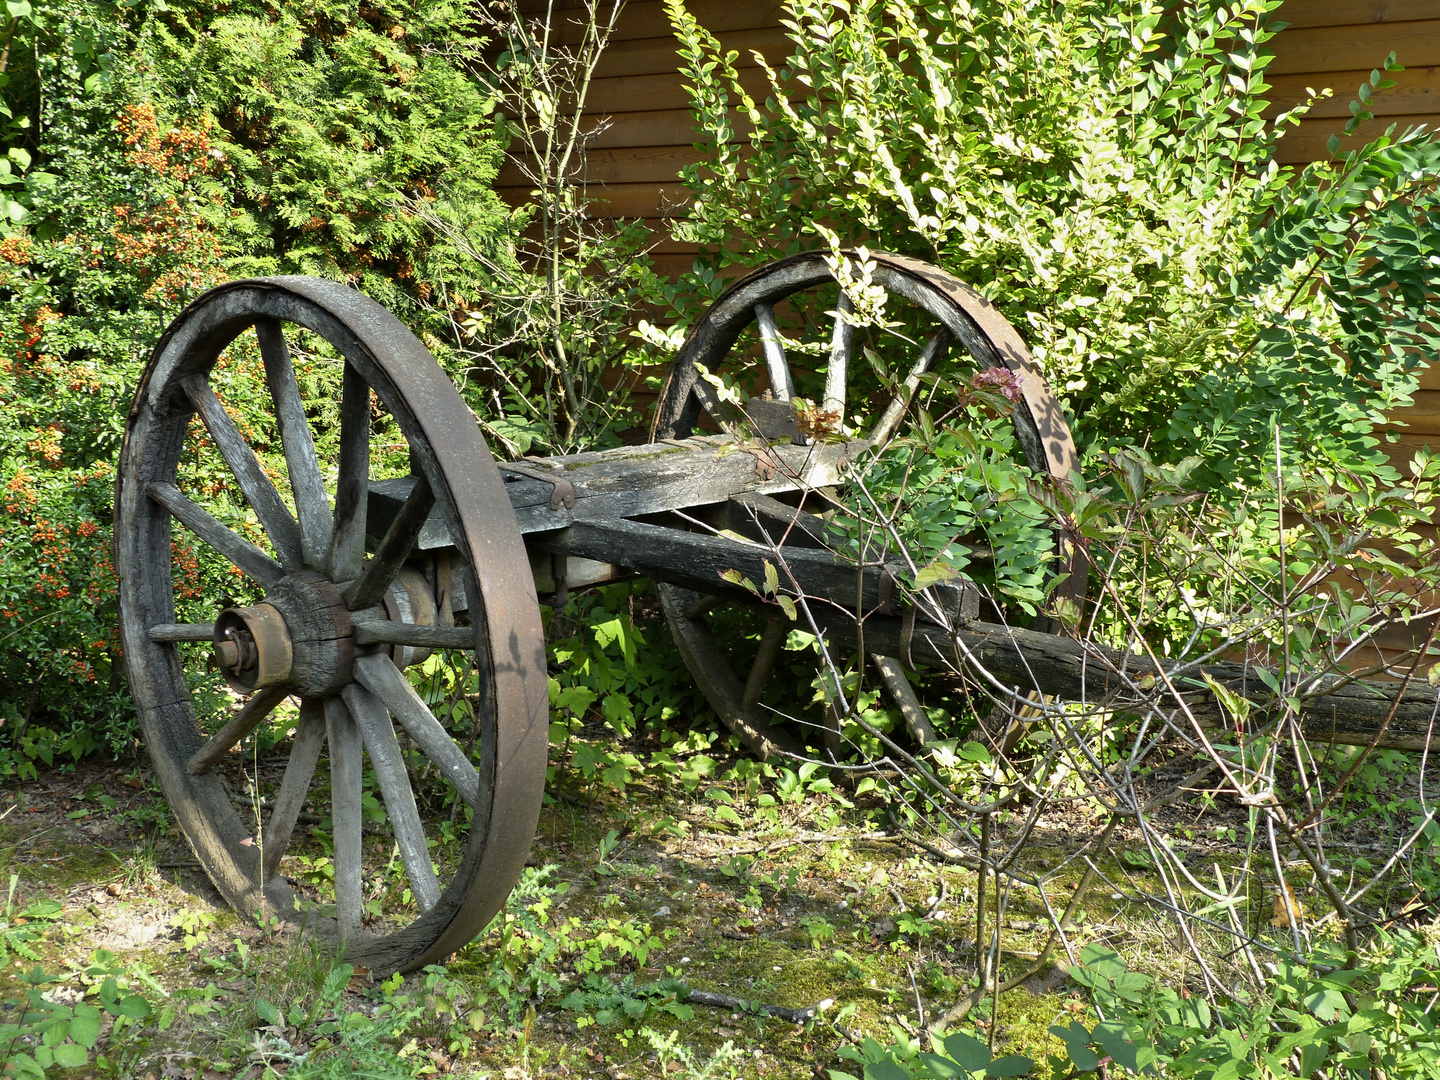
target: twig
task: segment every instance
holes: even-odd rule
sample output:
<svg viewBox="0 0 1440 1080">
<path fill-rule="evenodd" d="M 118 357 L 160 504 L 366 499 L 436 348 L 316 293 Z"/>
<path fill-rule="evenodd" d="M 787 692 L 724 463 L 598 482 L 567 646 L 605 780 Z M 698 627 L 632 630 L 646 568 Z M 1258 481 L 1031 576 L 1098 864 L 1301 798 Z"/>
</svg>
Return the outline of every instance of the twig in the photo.
<svg viewBox="0 0 1440 1080">
<path fill-rule="evenodd" d="M 923 1029 L 926 1023 L 924 1007 L 912 966 L 907 962 L 906 969 L 911 984 L 917 1011 L 918 1025 Z"/>
<path fill-rule="evenodd" d="M 833 1005 L 835 1000 L 829 998 L 824 999 L 814 1005 L 802 1008 L 794 1008 L 762 1003 L 703 990 L 696 990 L 684 985 L 683 990 L 685 1003 L 724 1009 L 750 1015 L 775 1017 L 797 1024 L 808 1022 Z"/>
<path fill-rule="evenodd" d="M 583 798 L 558 787 L 554 789 L 547 789 L 546 794 L 568 804 L 591 810 L 604 809 L 603 805 Z"/>
<path fill-rule="evenodd" d="M 1004 993 L 1044 970 L 1056 943 L 1063 938 L 1064 931 L 1083 901 L 1096 875 L 1095 863 L 1090 861 L 1062 915 L 1052 923 L 1052 931 L 1034 964 L 1019 974 L 993 988 L 996 995 Z M 983 980 L 981 985 L 934 1021 L 928 1029 L 932 1032 L 944 1030 L 950 1025 L 964 1019 L 983 998 L 987 991 L 987 984 Z M 1096 842 L 1096 857 L 1103 857 L 1111 837 L 1122 819 L 1120 815 L 1114 814 Z M 977 953 L 977 964 L 981 959 Z"/>
</svg>

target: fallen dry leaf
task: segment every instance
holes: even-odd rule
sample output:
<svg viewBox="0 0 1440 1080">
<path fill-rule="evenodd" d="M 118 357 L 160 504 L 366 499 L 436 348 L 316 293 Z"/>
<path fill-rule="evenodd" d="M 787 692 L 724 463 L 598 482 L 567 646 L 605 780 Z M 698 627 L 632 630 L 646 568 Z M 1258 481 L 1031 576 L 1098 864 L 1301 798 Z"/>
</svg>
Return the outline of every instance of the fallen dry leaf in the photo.
<svg viewBox="0 0 1440 1080">
<path fill-rule="evenodd" d="M 1281 879 L 1280 889 L 1276 894 L 1274 904 L 1274 915 L 1270 921 L 1272 926 L 1277 928 L 1300 924 L 1304 913 L 1292 889 L 1286 880 Z"/>
</svg>

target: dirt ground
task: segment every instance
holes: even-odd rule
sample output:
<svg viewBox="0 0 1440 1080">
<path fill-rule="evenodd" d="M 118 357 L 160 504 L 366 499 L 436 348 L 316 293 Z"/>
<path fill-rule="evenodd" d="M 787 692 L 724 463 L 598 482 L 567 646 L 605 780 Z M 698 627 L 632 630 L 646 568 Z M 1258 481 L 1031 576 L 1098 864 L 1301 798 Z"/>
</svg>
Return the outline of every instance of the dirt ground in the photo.
<svg viewBox="0 0 1440 1080">
<path fill-rule="evenodd" d="M 450 958 L 443 972 L 417 972 L 400 985 L 378 986 L 358 972 L 332 1001 L 316 998 L 334 959 L 302 940 L 259 928 L 230 912 L 199 870 L 143 764 L 86 761 L 0 795 L 0 885 L 11 882 L 6 926 L 24 926 L 26 905 L 48 898 L 62 907 L 23 949 L 13 945 L 0 984 L 11 1017 L 26 988 L 19 977 L 37 964 L 61 980 L 48 986 L 53 1001 L 80 996 L 106 970 L 154 1003 L 155 1020 L 107 1056 L 99 1073 L 150 1078 L 260 1077 L 267 1067 L 281 1074 L 323 1043 L 323 1026 L 349 1011 L 376 1014 L 399 995 L 419 1005 L 399 1042 L 408 1063 L 440 1074 L 627 1078 L 659 1075 L 801 1077 L 827 1075 L 845 1042 L 915 1034 L 967 992 L 975 977 L 974 872 L 936 857 L 949 840 L 931 835 L 927 849 L 876 823 L 878 806 L 815 791 L 778 804 L 775 814 L 717 817 L 716 783 L 686 788 L 648 776 L 623 791 L 552 789 L 532 852 L 530 877 L 510 905 L 513 920 Z M 1180 939 L 1138 896 L 1156 891 L 1133 830 L 1077 917 L 1072 944 L 1102 941 L 1173 984 L 1193 978 Z M 971 1028 L 985 1035 L 993 1022 L 997 1048 L 1041 1059 L 1061 1046 L 1046 1030 L 1054 1020 L 1087 1012 L 1062 951 L 1018 990 L 971 1014 Z M 1101 827 L 1096 810 L 1077 800 L 1041 820 L 1024 858 L 1030 872 L 1049 873 L 1050 903 L 1063 906 L 1083 866 L 1066 860 Z M 1224 830 L 1244 818 L 1241 807 L 1205 804 L 1203 793 L 1177 802 L 1169 811 L 1171 841 L 1198 870 L 1236 857 Z M 1007 895 L 1003 940 L 1007 975 L 1033 962 L 1050 925 L 1037 893 L 1017 888 Z M 737 1000 L 819 1010 L 803 1024 L 748 1015 L 739 1008 L 680 1007 L 665 979 Z M 299 844 L 281 867 L 302 892 L 324 902 L 323 844 Z M 1263 928 L 1271 897 L 1258 891 L 1246 919 Z M 384 874 L 385 852 L 377 850 L 367 876 Z M 1358 833 L 1351 846 L 1378 843 Z"/>
</svg>

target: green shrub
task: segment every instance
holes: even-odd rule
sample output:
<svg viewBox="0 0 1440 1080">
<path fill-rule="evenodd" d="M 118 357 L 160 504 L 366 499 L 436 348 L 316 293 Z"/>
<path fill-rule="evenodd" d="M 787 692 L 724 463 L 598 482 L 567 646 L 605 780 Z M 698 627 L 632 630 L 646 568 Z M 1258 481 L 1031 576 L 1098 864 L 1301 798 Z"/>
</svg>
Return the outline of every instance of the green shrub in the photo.
<svg viewBox="0 0 1440 1080">
<path fill-rule="evenodd" d="M 116 650 L 115 570 L 110 557 L 113 471 L 127 410 L 150 347 L 187 301 L 221 280 L 258 273 L 303 272 L 346 278 L 400 312 L 445 359 L 439 337 L 451 310 L 479 295 L 484 271 L 446 236 L 462 236 L 469 251 L 506 252 L 515 225 L 489 186 L 502 150 L 470 62 L 481 44 L 462 5 L 331 5 L 279 10 L 258 4 L 217 9 L 196 3 L 119 7 L 64 0 L 15 21 L 1 119 L 23 136 L 0 181 L 8 180 L 0 240 L 0 715 L 19 759 L 0 753 L 0 775 L 62 753 L 129 746 L 135 728 Z M 174 549 L 177 601 L 213 615 L 214 600 L 234 591 L 230 568 L 178 533 Z M 258 397 L 244 397 L 238 376 L 226 400 L 264 446 L 271 424 Z M 239 377 L 251 360 L 243 343 L 225 361 Z"/>
<path fill-rule="evenodd" d="M 1097 944 L 1085 945 L 1073 974 L 1109 1019 L 1089 1030 L 1075 1021 L 1050 1029 L 1066 1042 L 1070 1060 L 1050 1059 L 1057 1075 L 1094 1075 L 1107 1075 L 1099 1061 L 1104 1055 L 1127 1065 L 1127 1072 L 1172 1077 L 1250 1076 L 1313 1076 L 1323 1066 L 1328 1077 L 1432 1076 L 1440 1065 L 1440 1038 L 1432 1011 L 1435 980 L 1440 971 L 1434 945 L 1406 930 L 1381 933 L 1363 957 L 1322 956 L 1333 963 L 1304 964 L 1278 958 L 1263 993 L 1207 996 L 1162 985 L 1148 976 L 1129 971 L 1116 953 Z"/>
<path fill-rule="evenodd" d="M 1430 219 L 1440 161 L 1428 137 L 1385 138 L 1345 158 L 1296 170 L 1276 166 L 1272 154 L 1305 106 L 1267 117 L 1272 0 L 1166 5 L 1148 0 L 950 2 L 946 0 L 787 0 L 783 20 L 791 45 L 783 64 L 767 61 L 768 100 L 747 95 L 727 54 L 677 0 L 666 0 L 707 154 L 685 177 L 695 199 L 679 230 L 709 250 L 708 271 L 732 261 L 754 263 L 778 250 L 862 243 L 932 259 L 982 290 L 1026 336 L 1038 362 L 1074 415 L 1080 442 L 1100 449 L 1145 444 L 1162 461 L 1202 454 L 1194 480 L 1212 485 L 1257 477 L 1266 465 L 1276 414 L 1285 417 L 1284 453 L 1368 470 L 1383 467 L 1371 430 L 1381 411 L 1409 403 L 1417 365 L 1436 351 L 1432 303 L 1423 286 L 1436 247 Z M 1357 119 L 1387 79 L 1377 70 L 1360 90 Z M 705 274 L 688 291 L 705 294 Z"/>
<path fill-rule="evenodd" d="M 220 8 L 191 1 L 152 16 L 134 30 L 154 66 L 153 100 L 171 102 L 178 114 L 209 117 L 234 207 L 224 241 L 230 276 L 296 272 L 351 280 L 413 325 L 426 320 L 437 342 L 445 337 L 445 314 L 479 302 L 486 277 L 470 253 L 504 262 L 512 234 L 511 211 L 490 188 L 506 147 L 495 131 L 494 99 L 474 73 L 484 39 L 467 3 L 452 1 L 363 4 L 350 0 L 279 6 L 246 0 Z M 429 223 L 434 218 L 448 228 L 440 232 Z"/>
</svg>

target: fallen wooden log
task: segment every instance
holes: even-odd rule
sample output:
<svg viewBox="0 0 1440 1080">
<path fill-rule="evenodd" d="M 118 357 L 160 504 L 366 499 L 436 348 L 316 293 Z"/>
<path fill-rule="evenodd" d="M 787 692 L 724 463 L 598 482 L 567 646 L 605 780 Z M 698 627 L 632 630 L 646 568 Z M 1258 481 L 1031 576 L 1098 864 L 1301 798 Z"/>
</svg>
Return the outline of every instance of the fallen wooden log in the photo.
<svg viewBox="0 0 1440 1080">
<path fill-rule="evenodd" d="M 813 605 L 817 620 L 829 637 L 854 648 L 901 658 L 911 668 L 939 668 L 972 673 L 981 668 L 999 683 L 1025 694 L 1033 690 L 1066 701 L 1085 702 L 1122 710 L 1133 709 L 1165 692 L 1164 676 L 1168 676 L 1191 711 L 1204 726 L 1221 727 L 1234 722 L 1221 711 L 1205 677 L 1258 707 L 1273 707 L 1274 694 L 1260 676 L 1258 666 L 1218 661 L 1202 665 L 1164 660 L 1157 666 L 1148 657 L 1071 638 L 975 621 L 950 631 L 918 621 L 908 632 L 904 619 L 873 616 L 859 621 L 821 605 Z M 1421 677 L 1401 693 L 1401 683 L 1325 676 L 1303 680 L 1289 691 L 1301 697 L 1300 713 L 1304 734 L 1316 740 L 1367 746 L 1384 724 L 1378 747 L 1411 750 L 1440 745 L 1440 694 Z"/>
</svg>

